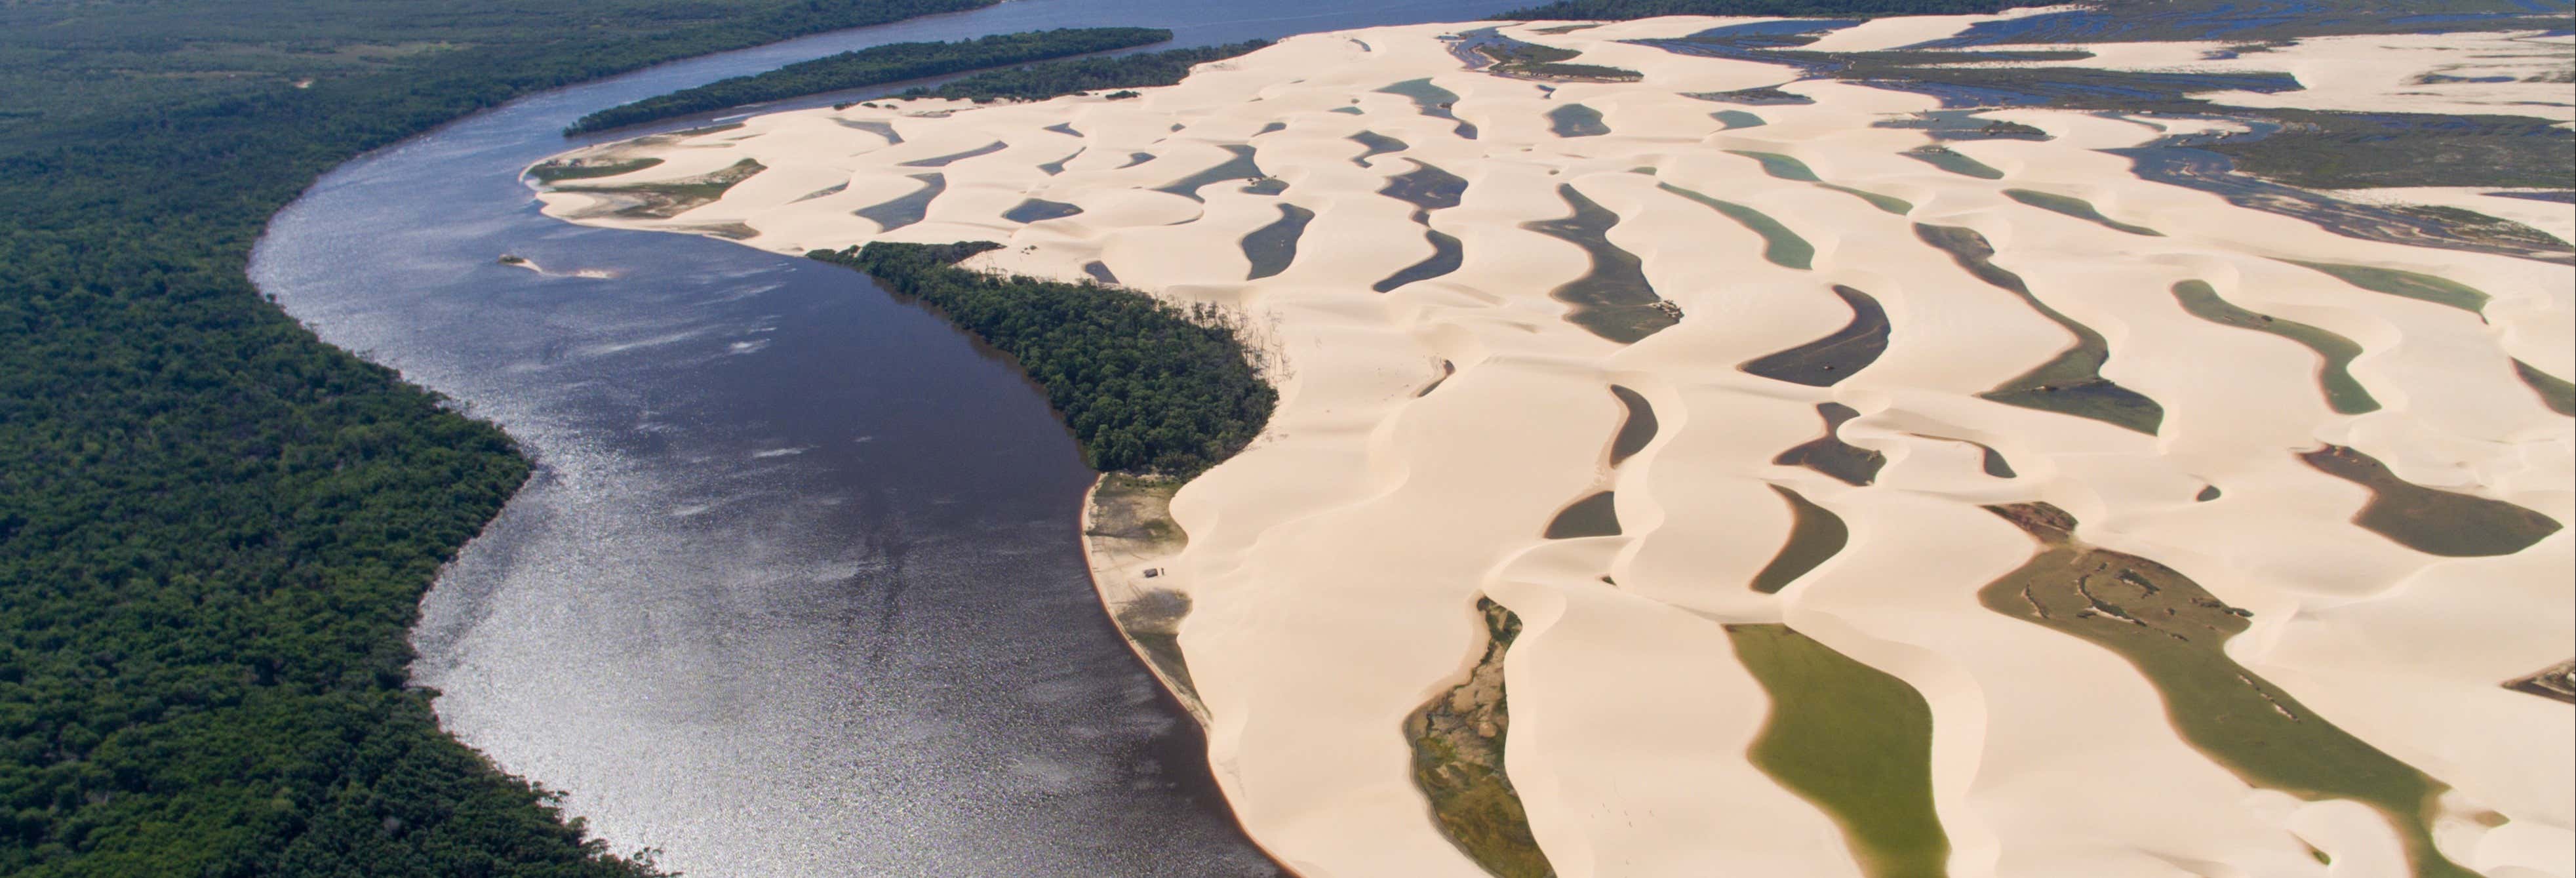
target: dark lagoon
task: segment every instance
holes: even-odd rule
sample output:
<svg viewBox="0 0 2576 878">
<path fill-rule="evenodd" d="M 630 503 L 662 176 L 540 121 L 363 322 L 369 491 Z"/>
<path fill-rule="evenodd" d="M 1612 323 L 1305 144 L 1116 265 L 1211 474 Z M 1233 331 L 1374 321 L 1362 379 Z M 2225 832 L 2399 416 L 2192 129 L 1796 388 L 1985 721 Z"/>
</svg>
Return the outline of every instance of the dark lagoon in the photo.
<svg viewBox="0 0 2576 878">
<path fill-rule="evenodd" d="M 389 366 L 511 432 L 538 463 L 537 475 L 427 595 L 415 637 L 417 683 L 438 689 L 442 724 L 505 767 L 553 790 L 618 851 L 658 847 L 660 864 L 698 876 L 1262 876 L 1278 872 L 1242 835 L 1212 783 L 1197 728 L 1162 695 L 1105 621 L 1079 556 L 1075 520 L 1090 473 L 1032 385 L 966 338 L 845 270 L 702 238 L 575 227 L 538 215 L 518 169 L 570 145 L 558 129 L 592 110 L 783 63 L 881 43 L 1066 26 L 1168 26 L 1183 46 L 1369 25 L 1479 18 L 1515 4 L 1506 0 L 1317 0 L 1291 9 L 1245 0 L 1016 0 L 981 11 L 828 34 L 678 63 L 519 101 L 343 165 L 273 221 L 251 269 L 260 287 L 328 340 Z M 527 257 L 545 273 L 496 263 L 503 253 Z"/>
</svg>

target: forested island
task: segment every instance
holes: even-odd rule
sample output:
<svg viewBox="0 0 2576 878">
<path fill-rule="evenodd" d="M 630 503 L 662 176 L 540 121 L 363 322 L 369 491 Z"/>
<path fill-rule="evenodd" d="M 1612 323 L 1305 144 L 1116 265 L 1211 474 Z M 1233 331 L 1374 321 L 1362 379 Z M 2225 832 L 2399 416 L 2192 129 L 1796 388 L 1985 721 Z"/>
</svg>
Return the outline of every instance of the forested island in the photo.
<svg viewBox="0 0 2576 878">
<path fill-rule="evenodd" d="M 886 44 L 793 64 L 759 74 L 738 77 L 589 113 L 564 130 L 569 136 L 775 100 L 866 87 L 986 68 L 1131 48 L 1171 40 L 1171 31 L 1151 28 L 1071 28 L 995 35 L 953 42 L 913 42 Z"/>
<path fill-rule="evenodd" d="M 510 439 L 388 371 L 325 344 L 262 297 L 244 271 L 267 219 L 335 163 L 521 95 L 671 60 L 812 33 L 987 6 L 992 0 L 694 3 L 636 0 L 118 4 L 36 0 L 0 5 L 0 754 L 0 873 L 16 876 L 639 876 L 651 867 L 612 856 L 560 819 L 550 800 L 439 730 L 426 691 L 408 688 L 409 628 L 437 569 L 496 512 L 529 471 Z"/>
<path fill-rule="evenodd" d="M 1278 398 L 1248 358 L 1239 332 L 1220 308 L 1205 305 L 1185 310 L 1136 291 L 1091 283 L 1067 283 L 992 274 L 958 267 L 958 261 L 1003 246 L 989 241 L 938 245 L 874 242 L 859 248 L 811 251 L 807 257 L 865 271 L 891 292 L 927 305 L 956 325 L 1013 357 L 1023 371 L 1046 390 L 1049 400 L 1081 445 L 1086 463 L 1095 470 L 1192 477 L 1241 450 L 1265 426 Z"/>
<path fill-rule="evenodd" d="M 1233 44 L 1106 57 L 1063 59 L 975 73 L 934 87 L 908 90 L 901 96 L 973 100 L 981 103 L 997 100 L 1039 100 L 1081 92 L 1174 85 L 1181 81 L 1195 65 L 1237 57 L 1270 45 L 1270 41 L 1257 39 Z"/>
</svg>

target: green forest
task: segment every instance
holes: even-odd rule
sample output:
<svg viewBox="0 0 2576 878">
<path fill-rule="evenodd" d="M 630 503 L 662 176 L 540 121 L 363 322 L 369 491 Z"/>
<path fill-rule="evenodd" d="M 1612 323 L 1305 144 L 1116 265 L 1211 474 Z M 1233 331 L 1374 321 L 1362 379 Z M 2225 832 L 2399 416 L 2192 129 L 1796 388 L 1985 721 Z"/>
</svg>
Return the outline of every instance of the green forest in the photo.
<svg viewBox="0 0 2576 878">
<path fill-rule="evenodd" d="M 557 816 L 546 798 L 437 729 L 426 692 L 407 688 L 408 628 L 433 574 L 501 505 L 529 470 L 507 437 L 385 370 L 324 344 L 260 296 L 243 272 L 266 219 L 334 163 L 522 94 L 684 57 L 815 32 L 985 6 L 992 0 L 480 0 L 411 4 L 349 0 L 15 1 L 0 5 L 0 873 L 16 876 L 633 876 L 650 866 L 611 856 Z"/>
<path fill-rule="evenodd" d="M 1014 358 L 1027 375 L 1045 389 L 1051 403 L 1080 443 L 1086 461 L 1094 470 L 1193 476 L 1236 453 L 1264 428 L 1278 398 L 1248 359 L 1236 328 L 1213 305 L 1185 310 L 1136 291 L 1090 283 L 1066 283 L 990 274 L 957 267 L 957 261 L 1002 246 L 988 242 L 930 245 L 875 242 L 858 249 L 812 251 L 807 257 L 864 270 L 893 293 L 931 307 L 958 326 Z"/>
<path fill-rule="evenodd" d="M 775 100 L 866 87 L 985 68 L 1131 48 L 1171 40 L 1171 31 L 1151 28 L 1083 28 L 1001 34 L 950 43 L 919 42 L 887 44 L 793 64 L 772 71 L 729 79 L 587 114 L 566 129 L 567 136 Z"/>
<path fill-rule="evenodd" d="M 901 96 L 975 100 L 982 103 L 997 100 L 1032 101 L 1081 92 L 1173 85 L 1181 81 L 1195 65 L 1239 56 L 1270 45 L 1266 40 L 1253 40 L 1234 44 L 1095 58 L 1063 59 L 975 73 L 932 88 L 909 89 Z"/>
<path fill-rule="evenodd" d="M 1671 15 L 1762 16 L 1809 18 L 1840 18 L 1913 15 L 1991 14 L 2015 7 L 2045 5 L 2046 0 L 1556 0 L 1536 6 L 1519 8 L 1492 16 L 1494 20 L 1629 20 Z"/>
</svg>

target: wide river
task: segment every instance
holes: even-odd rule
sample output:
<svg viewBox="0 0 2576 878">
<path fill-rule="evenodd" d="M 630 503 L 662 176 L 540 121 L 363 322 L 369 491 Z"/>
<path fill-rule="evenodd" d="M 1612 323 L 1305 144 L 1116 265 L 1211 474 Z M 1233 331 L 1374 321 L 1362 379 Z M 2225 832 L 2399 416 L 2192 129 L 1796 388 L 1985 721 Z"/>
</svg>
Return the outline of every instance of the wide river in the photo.
<svg viewBox="0 0 2576 878">
<path fill-rule="evenodd" d="M 568 146 L 559 128 L 591 110 L 803 59 L 876 44 L 1068 26 L 1168 26 L 1183 46 L 1379 24 L 1472 19 L 1515 5 L 1511 0 L 1013 0 L 985 10 L 834 33 L 686 61 L 521 100 L 347 163 L 272 221 L 250 272 L 261 288 L 327 340 L 389 366 L 507 429 L 539 463 L 537 475 L 434 586 L 415 634 L 417 682 L 438 689 L 442 724 L 509 770 L 565 795 L 565 806 L 620 852 L 655 847 L 659 864 L 698 876 L 1244 876 L 1278 872 L 1241 834 L 1211 781 L 1196 727 L 1155 687 L 1108 625 L 1086 576 L 1074 523 L 1090 474 L 1037 391 L 990 352 L 848 271 L 700 238 L 577 227 L 539 216 L 517 171 Z M 504 252 L 532 258 L 547 274 L 495 263 Z"/>
</svg>

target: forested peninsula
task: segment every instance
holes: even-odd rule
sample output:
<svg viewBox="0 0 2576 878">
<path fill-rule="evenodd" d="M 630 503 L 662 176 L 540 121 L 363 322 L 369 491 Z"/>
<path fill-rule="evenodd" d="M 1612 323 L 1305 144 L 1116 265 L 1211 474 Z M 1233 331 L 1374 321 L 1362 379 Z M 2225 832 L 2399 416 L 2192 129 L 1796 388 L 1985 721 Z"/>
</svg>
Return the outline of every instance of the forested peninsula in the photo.
<svg viewBox="0 0 2576 878">
<path fill-rule="evenodd" d="M 938 245 L 874 242 L 859 248 L 809 251 L 807 257 L 863 270 L 891 292 L 930 307 L 959 327 L 1007 354 L 1040 386 L 1081 446 L 1086 463 L 1095 470 L 1192 477 L 1241 450 L 1266 424 L 1278 399 L 1248 357 L 1238 328 L 1214 305 L 1184 310 L 1137 291 L 1091 283 L 1068 283 L 993 274 L 957 267 L 958 261 L 1003 246 L 989 241 Z"/>
<path fill-rule="evenodd" d="M 1082 92 L 1175 85 L 1196 65 L 1240 56 L 1270 45 L 1268 40 L 1252 40 L 1239 43 L 1106 57 L 1064 59 L 976 73 L 934 87 L 908 90 L 901 96 L 973 100 L 981 103 L 997 100 L 1033 101 Z"/>
<path fill-rule="evenodd" d="M 882 45 L 789 65 L 764 73 L 732 78 L 591 113 L 565 129 L 569 136 L 769 101 L 860 88 L 979 69 L 1131 48 L 1171 40 L 1171 31 L 1151 28 L 1081 28 L 1001 34 L 953 42 L 913 42 Z"/>
<path fill-rule="evenodd" d="M 1540 5 L 1515 9 L 1492 16 L 1493 20 L 1627 20 L 1676 15 L 1812 18 L 1842 18 L 1917 15 L 1991 14 L 2018 7 L 2044 5 L 2048 0 L 1557 0 Z"/>
<path fill-rule="evenodd" d="M 266 220 L 333 164 L 517 96 L 675 59 L 817 32 L 987 6 L 992 0 L 894 0 L 701 3 L 666 0 L 467 0 L 441 4 L 216 2 L 125 4 L 30 0 L 0 5 L 0 754 L 0 873 L 15 876 L 634 876 L 651 867 L 610 856 L 528 785 L 505 774 L 436 727 L 427 691 L 407 688 L 408 629 L 434 573 L 494 514 L 529 471 L 510 439 L 385 370 L 325 344 L 260 296 L 243 271 Z"/>
</svg>

